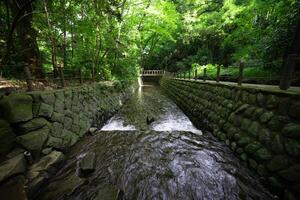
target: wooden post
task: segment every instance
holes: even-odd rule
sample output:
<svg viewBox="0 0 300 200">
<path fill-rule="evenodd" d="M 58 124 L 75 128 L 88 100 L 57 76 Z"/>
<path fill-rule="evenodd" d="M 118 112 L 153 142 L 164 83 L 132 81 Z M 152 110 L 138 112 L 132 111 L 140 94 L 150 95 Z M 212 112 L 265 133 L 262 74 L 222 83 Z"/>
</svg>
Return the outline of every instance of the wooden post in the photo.
<svg viewBox="0 0 300 200">
<path fill-rule="evenodd" d="M 197 80 L 197 69 L 195 69 L 195 75 L 194 79 Z"/>
<path fill-rule="evenodd" d="M 208 69 L 204 68 L 203 75 L 203 81 L 206 81 L 206 77 L 207 75 L 206 74 L 207 70 Z"/>
<path fill-rule="evenodd" d="M 92 71 L 92 82 L 96 81 L 95 80 L 95 70 L 93 66 Z"/>
<path fill-rule="evenodd" d="M 220 76 L 221 66 L 219 65 L 217 65 L 217 73 L 216 82 L 220 82 Z"/>
<path fill-rule="evenodd" d="M 285 90 L 289 89 L 289 88 L 291 84 L 292 79 L 292 75 L 294 71 L 296 62 L 296 58 L 297 54 L 291 54 L 287 56 L 289 57 L 288 58 L 286 62 L 281 74 L 280 83 L 279 85 L 280 89 Z"/>
<path fill-rule="evenodd" d="M 189 79 L 191 79 L 191 71 L 189 69 L 188 76 L 189 74 Z"/>
<path fill-rule="evenodd" d="M 242 85 L 243 78 L 244 64 L 245 63 L 241 62 L 240 61 L 239 70 L 238 85 Z"/>
<path fill-rule="evenodd" d="M 82 71 L 81 68 L 79 72 L 80 74 L 80 84 L 84 84 L 83 83 Z"/>
<path fill-rule="evenodd" d="M 26 64 L 24 67 L 25 74 L 26 78 L 26 80 L 28 91 L 33 91 L 33 86 L 32 79 L 33 81 L 30 70 L 28 65 Z"/>
<path fill-rule="evenodd" d="M 64 75 L 62 67 L 59 67 L 60 74 L 61 86 L 63 89 L 65 86 Z"/>
<path fill-rule="evenodd" d="M 183 79 L 185 79 L 185 72 L 183 72 Z"/>
</svg>

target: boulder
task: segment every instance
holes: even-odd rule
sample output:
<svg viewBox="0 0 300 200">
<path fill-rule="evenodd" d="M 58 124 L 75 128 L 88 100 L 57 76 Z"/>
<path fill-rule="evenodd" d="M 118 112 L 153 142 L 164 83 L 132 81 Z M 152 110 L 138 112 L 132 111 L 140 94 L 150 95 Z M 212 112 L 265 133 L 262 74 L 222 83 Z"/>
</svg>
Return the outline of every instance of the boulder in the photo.
<svg viewBox="0 0 300 200">
<path fill-rule="evenodd" d="M 1 182 L 14 175 L 24 173 L 26 169 L 26 161 L 23 154 L 19 154 L 19 155 L 14 157 L 10 159 L 5 161 L 6 162 L 1 163 L 0 168 L 0 182 Z"/>
<path fill-rule="evenodd" d="M 90 128 L 89 128 L 88 132 L 92 135 L 94 135 L 98 129 L 96 127 L 92 127 Z"/>
<path fill-rule="evenodd" d="M 84 154 L 80 160 L 79 161 L 78 168 L 79 166 L 79 173 L 82 175 L 86 175 L 91 173 L 94 172 L 95 168 L 95 158 L 96 156 L 94 152 L 89 152 L 85 154 Z"/>
<path fill-rule="evenodd" d="M 53 169 L 50 168 L 56 167 L 63 161 L 65 157 L 63 153 L 58 151 L 52 151 L 51 153 L 43 157 L 36 163 L 31 166 L 30 165 L 29 171 L 28 171 L 26 176 L 31 180 L 32 180 L 38 177 L 39 176 L 44 172 L 49 172 Z"/>
<path fill-rule="evenodd" d="M 12 149 L 14 141 L 15 141 L 16 136 L 12 130 L 9 123 L 8 122 L 4 120 L 0 120 L 0 155 L 5 155 Z"/>
<path fill-rule="evenodd" d="M 35 131 L 33 131 L 21 136 L 18 136 L 16 139 L 17 143 L 21 144 L 24 148 L 35 153 L 39 153 L 41 150 L 48 137 L 49 132 L 49 128 L 48 127 L 44 127 Z"/>
<path fill-rule="evenodd" d="M 32 97 L 29 95 L 21 93 L 15 93 L 17 94 L 12 94 L 8 96 L 3 98 L 0 102 L 0 109 L 4 114 L 6 119 L 11 123 L 15 123 L 24 122 L 29 120 L 33 118 L 32 107 Z"/>
</svg>

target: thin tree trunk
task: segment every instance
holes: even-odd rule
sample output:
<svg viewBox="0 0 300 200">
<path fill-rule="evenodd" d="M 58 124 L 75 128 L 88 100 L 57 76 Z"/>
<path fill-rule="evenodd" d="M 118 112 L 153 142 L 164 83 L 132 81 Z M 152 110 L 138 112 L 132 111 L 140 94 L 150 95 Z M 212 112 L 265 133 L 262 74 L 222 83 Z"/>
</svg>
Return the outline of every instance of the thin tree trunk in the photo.
<svg viewBox="0 0 300 200">
<path fill-rule="evenodd" d="M 54 76 L 57 77 L 58 75 L 57 63 L 56 56 L 56 41 L 53 34 L 53 29 L 49 16 L 48 8 L 47 5 L 46 0 L 43 0 L 45 13 L 46 13 L 46 16 L 48 27 L 50 31 L 51 48 L 51 54 L 52 54 L 51 56 L 54 73 Z"/>
<path fill-rule="evenodd" d="M 63 42 L 64 40 L 63 49 L 63 61 L 64 67 L 67 67 L 67 54 L 66 50 L 67 50 L 66 33 L 66 25 L 67 27 L 66 20 L 66 13 L 65 0 L 63 2 L 63 7 L 64 19 L 63 34 L 63 39 L 64 37 Z"/>
</svg>

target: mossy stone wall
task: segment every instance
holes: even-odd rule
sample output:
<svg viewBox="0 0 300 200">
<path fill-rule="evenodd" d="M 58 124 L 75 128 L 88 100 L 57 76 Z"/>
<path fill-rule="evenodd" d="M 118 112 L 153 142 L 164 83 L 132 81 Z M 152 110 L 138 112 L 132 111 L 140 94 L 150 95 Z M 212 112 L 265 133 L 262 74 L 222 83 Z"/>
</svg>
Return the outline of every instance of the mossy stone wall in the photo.
<svg viewBox="0 0 300 200">
<path fill-rule="evenodd" d="M 119 85 L 115 85 L 100 83 L 87 85 L 59 90 L 30 92 L 24 93 L 17 93 L 6 96 L 2 96 L 0 100 L 0 156 L 3 160 L 14 151 L 18 152 L 22 149 L 32 152 L 34 156 L 39 156 L 43 149 L 51 148 L 60 150 L 64 150 L 69 147 L 75 144 L 88 130 L 92 126 L 100 127 L 107 119 L 121 107 L 123 101 L 130 97 L 136 87 L 136 85 L 121 89 Z"/>
<path fill-rule="evenodd" d="M 164 89 L 199 128 L 207 127 L 218 138 L 223 141 L 243 160 L 248 163 L 248 166 L 257 172 L 267 184 L 276 192 L 288 199 L 293 199 L 300 196 L 300 95 L 283 92 L 279 92 L 236 86 L 231 86 L 220 84 L 213 84 L 190 80 L 168 79 L 162 79 L 161 84 Z"/>
</svg>

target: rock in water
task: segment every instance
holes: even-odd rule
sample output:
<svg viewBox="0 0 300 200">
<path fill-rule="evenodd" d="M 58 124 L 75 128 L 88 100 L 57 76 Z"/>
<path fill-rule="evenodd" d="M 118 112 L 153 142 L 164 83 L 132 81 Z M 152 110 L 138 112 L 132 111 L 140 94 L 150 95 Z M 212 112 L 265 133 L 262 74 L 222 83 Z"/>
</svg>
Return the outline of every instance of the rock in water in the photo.
<svg viewBox="0 0 300 200">
<path fill-rule="evenodd" d="M 147 115 L 146 121 L 148 125 L 149 125 L 155 121 L 155 120 L 152 116 L 150 119 Z"/>
<path fill-rule="evenodd" d="M 40 161 L 30 166 L 29 170 L 26 175 L 26 176 L 29 181 L 27 185 L 27 190 L 29 197 L 34 197 L 39 190 L 41 188 L 48 178 L 52 177 L 54 173 L 59 165 L 64 159 L 65 158 L 64 154 L 58 151 L 52 151 L 52 152 L 45 156 L 40 159 Z"/>
<path fill-rule="evenodd" d="M 91 135 L 95 135 L 95 134 L 98 129 L 95 127 L 91 127 L 90 129 L 89 127 L 89 132 Z"/>
<path fill-rule="evenodd" d="M 12 158 L 2 163 L 0 167 L 0 182 L 1 182 L 8 178 L 17 174 L 20 174 L 25 172 L 26 168 L 26 162 L 23 154 L 19 154 L 19 155 Z"/>
<path fill-rule="evenodd" d="M 96 157 L 94 152 L 89 152 L 85 154 L 79 161 L 79 175 L 81 176 L 88 175 L 94 172 L 95 168 L 95 157 Z"/>
</svg>

